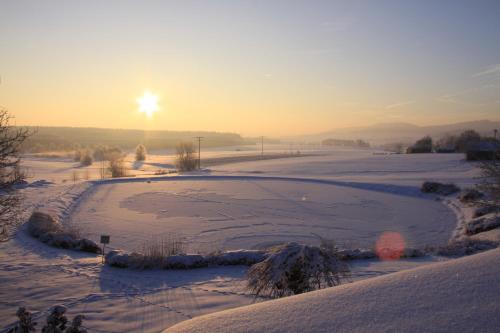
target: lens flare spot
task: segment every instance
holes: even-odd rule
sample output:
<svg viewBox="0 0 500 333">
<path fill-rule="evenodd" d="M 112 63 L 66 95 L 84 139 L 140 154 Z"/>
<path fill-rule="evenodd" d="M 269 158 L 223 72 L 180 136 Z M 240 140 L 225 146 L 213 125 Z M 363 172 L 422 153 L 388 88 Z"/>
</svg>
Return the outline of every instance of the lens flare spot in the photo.
<svg viewBox="0 0 500 333">
<path fill-rule="evenodd" d="M 375 247 L 377 255 L 381 260 L 398 260 L 404 252 L 405 246 L 405 241 L 401 234 L 397 232 L 384 232 L 378 239 Z"/>
</svg>

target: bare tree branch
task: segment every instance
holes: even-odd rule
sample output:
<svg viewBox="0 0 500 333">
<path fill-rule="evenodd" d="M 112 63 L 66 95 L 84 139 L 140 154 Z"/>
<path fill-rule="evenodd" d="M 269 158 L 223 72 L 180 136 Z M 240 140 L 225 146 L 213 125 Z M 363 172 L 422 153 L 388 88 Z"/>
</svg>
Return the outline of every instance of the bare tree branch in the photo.
<svg viewBox="0 0 500 333">
<path fill-rule="evenodd" d="M 25 177 L 25 173 L 21 171 L 20 162 L 21 162 L 20 153 L 20 149 L 23 142 L 32 134 L 28 129 L 11 126 L 10 121 L 12 118 L 6 109 L 0 109 L 0 242 L 8 240 L 10 236 L 10 229 L 18 223 L 20 210 L 21 196 L 16 190 L 15 185 L 23 181 Z"/>
</svg>

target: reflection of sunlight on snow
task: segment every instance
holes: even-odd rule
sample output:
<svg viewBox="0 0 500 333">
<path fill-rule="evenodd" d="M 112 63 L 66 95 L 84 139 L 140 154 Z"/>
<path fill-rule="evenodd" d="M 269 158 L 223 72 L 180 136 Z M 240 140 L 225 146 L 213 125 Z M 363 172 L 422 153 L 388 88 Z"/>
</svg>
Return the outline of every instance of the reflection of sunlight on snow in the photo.
<svg viewBox="0 0 500 333">
<path fill-rule="evenodd" d="M 397 232 L 385 232 L 377 239 L 375 248 L 377 255 L 381 260 L 398 260 L 404 252 L 405 246 L 405 241 L 401 234 Z"/>
</svg>

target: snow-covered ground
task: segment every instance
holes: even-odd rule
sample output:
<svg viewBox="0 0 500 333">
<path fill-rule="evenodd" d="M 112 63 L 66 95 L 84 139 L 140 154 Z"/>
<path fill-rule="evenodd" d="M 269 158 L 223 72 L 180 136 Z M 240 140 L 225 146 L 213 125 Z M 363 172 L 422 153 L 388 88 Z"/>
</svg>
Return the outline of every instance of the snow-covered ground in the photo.
<svg viewBox="0 0 500 333">
<path fill-rule="evenodd" d="M 424 266 L 417 268 L 345 285 L 225 311 L 193 319 L 166 330 L 166 333 L 253 332 L 434 332 L 498 332 L 500 321 L 498 314 L 500 297 L 500 248 L 469 257 Z"/>
<path fill-rule="evenodd" d="M 26 196 L 24 219 L 35 209 L 65 206 L 68 197 L 77 203 L 64 217 L 64 222 L 76 226 L 94 239 L 100 234 L 111 234 L 111 247 L 133 250 L 138 248 L 153 235 L 158 238 L 167 233 L 182 234 L 191 250 L 209 250 L 263 247 L 285 241 L 318 242 L 318 235 L 356 246 L 372 246 L 383 231 L 398 231 L 410 246 L 416 246 L 444 244 L 451 236 L 457 222 L 454 212 L 431 196 L 421 196 L 419 187 L 424 180 L 451 181 L 463 186 L 474 184 L 477 173 L 474 164 L 463 162 L 463 156 L 458 154 L 388 155 L 372 150 L 332 149 L 312 149 L 307 152 L 314 155 L 280 159 L 260 160 L 255 146 L 247 152 L 242 149 L 214 150 L 206 154 L 215 159 L 255 153 L 255 161 L 216 165 L 196 176 L 153 176 L 154 170 L 172 168 L 173 156 L 151 155 L 145 163 L 137 164 L 128 156 L 128 164 L 136 177 L 125 180 L 96 182 L 91 186 L 81 184 L 87 179 L 99 179 L 98 164 L 83 169 L 69 159 L 32 157 L 24 160 L 32 175 L 31 184 L 21 190 Z M 82 312 L 88 317 L 85 322 L 92 332 L 158 332 L 181 321 L 204 314 L 250 304 L 255 300 L 244 289 L 246 267 L 239 266 L 167 271 L 135 271 L 101 266 L 99 257 L 49 247 L 28 236 L 21 230 L 12 241 L 0 245 L 0 321 L 3 326 L 13 322 L 17 307 L 23 305 L 35 311 L 44 311 L 56 303 L 68 306 L 70 315 Z M 351 264 L 354 281 L 425 265 L 442 258 L 426 257 L 386 262 L 375 260 L 356 261 Z M 82 198 L 75 198 L 76 192 L 90 188 Z M 275 147 L 274 153 L 286 152 L 287 147 Z M 75 171 L 81 176 L 73 177 Z"/>
</svg>

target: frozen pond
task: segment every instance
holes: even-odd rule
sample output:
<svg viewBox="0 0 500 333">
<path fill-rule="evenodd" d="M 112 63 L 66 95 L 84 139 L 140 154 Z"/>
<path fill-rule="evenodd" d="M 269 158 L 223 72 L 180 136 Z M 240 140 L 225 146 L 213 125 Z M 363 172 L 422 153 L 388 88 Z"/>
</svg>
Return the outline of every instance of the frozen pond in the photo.
<svg viewBox="0 0 500 333">
<path fill-rule="evenodd" d="M 414 247 L 447 243 L 457 221 L 453 213 L 441 203 L 430 198 L 403 192 L 399 193 L 393 188 L 375 187 L 357 188 L 348 183 L 342 186 L 312 181 L 265 179 L 257 177 L 208 177 L 195 180 L 187 178 L 148 182 L 140 181 L 99 185 L 87 199 L 81 203 L 72 217 L 71 223 L 96 240 L 100 234 L 110 234 L 112 247 L 139 251 L 148 240 L 176 233 L 185 238 L 190 251 L 209 251 L 223 249 L 260 248 L 279 243 L 295 241 L 317 245 L 320 236 L 353 246 L 371 247 L 384 231 L 396 231 L 402 235 L 408 246 Z"/>
</svg>

